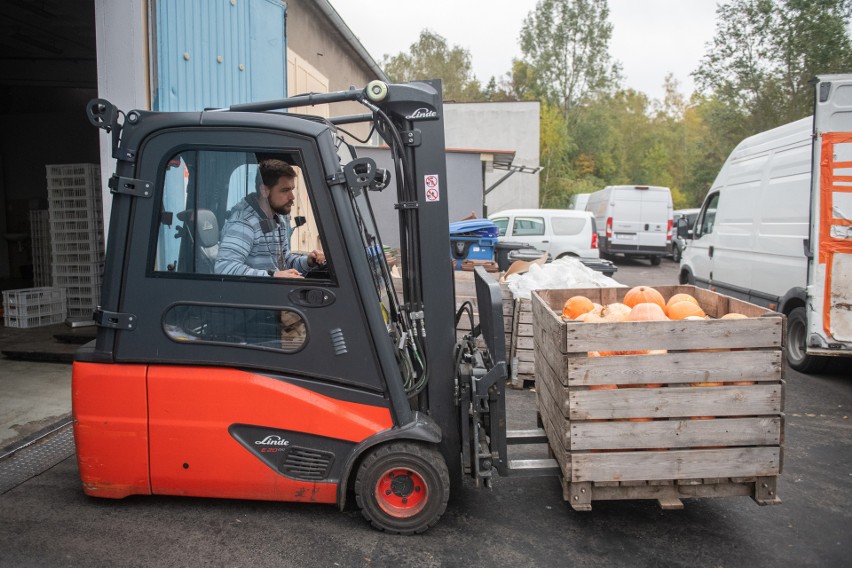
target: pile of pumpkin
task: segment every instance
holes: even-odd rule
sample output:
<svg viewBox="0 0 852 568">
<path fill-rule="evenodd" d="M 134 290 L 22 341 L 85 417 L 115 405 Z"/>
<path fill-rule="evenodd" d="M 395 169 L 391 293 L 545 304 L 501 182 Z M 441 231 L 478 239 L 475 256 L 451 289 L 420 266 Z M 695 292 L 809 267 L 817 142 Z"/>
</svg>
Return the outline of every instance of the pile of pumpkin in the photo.
<svg viewBox="0 0 852 568">
<path fill-rule="evenodd" d="M 621 303 L 614 303 L 604 306 L 593 302 L 587 297 L 578 295 L 570 298 L 563 304 L 562 315 L 564 320 L 590 323 L 636 321 L 699 320 L 709 319 L 695 297 L 684 293 L 674 294 L 667 302 L 660 292 L 650 286 L 638 286 L 628 290 Z M 729 313 L 719 319 L 743 319 L 748 316 L 737 313 Z"/>
<path fill-rule="evenodd" d="M 590 323 L 599 323 L 711 319 L 704 311 L 695 297 L 684 293 L 674 294 L 667 302 L 660 292 L 650 286 L 638 286 L 628 290 L 621 303 L 614 303 L 603 306 L 593 302 L 585 296 L 573 296 L 564 303 L 562 314 L 563 320 Z M 639 351 L 596 351 L 588 352 L 588 357 L 601 357 L 621 355 L 656 354 L 666 354 L 667 350 L 641 350 Z M 663 384 L 642 384 L 618 386 L 614 384 L 590 386 L 589 390 L 606 390 L 620 388 L 660 388 Z M 707 387 L 727 385 L 750 385 L 754 382 L 742 381 L 726 383 L 716 382 L 688 383 L 690 386 Z M 718 319 L 748 319 L 742 314 L 733 312 L 722 316 Z M 645 421 L 651 418 L 635 418 L 630 421 Z M 728 349 L 708 349 L 707 351 L 728 351 Z M 713 417 L 692 417 L 696 419 L 705 419 Z"/>
</svg>

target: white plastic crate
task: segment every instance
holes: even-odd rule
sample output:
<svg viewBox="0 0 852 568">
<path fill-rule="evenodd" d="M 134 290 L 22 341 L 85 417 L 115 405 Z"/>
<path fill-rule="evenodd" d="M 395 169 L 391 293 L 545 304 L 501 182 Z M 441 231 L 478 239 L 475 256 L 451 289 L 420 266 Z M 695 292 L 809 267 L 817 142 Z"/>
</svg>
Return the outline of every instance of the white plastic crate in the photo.
<svg viewBox="0 0 852 568">
<path fill-rule="evenodd" d="M 18 289 L 3 291 L 3 298 L 4 308 L 8 309 L 11 306 L 19 306 L 34 305 L 44 303 L 49 303 L 65 299 L 66 294 L 64 289 L 53 287 L 39 287 L 35 288 Z"/>
<path fill-rule="evenodd" d="M 88 296 L 93 296 L 95 288 L 101 285 L 103 265 L 100 263 L 95 263 L 84 265 L 70 265 L 66 267 L 58 268 L 54 272 L 52 285 L 65 288 L 67 293 Z"/>
<path fill-rule="evenodd" d="M 54 269 L 60 265 L 89 264 L 103 261 L 104 255 L 102 251 L 95 251 L 93 252 L 53 253 L 53 257 Z"/>
<path fill-rule="evenodd" d="M 103 242 L 96 238 L 82 239 L 74 239 L 70 237 L 63 238 L 63 234 L 55 234 L 52 245 L 52 249 L 55 254 L 74 253 L 103 253 L 104 249 Z"/>
<path fill-rule="evenodd" d="M 58 265 L 54 266 L 54 273 L 59 275 L 66 276 L 91 275 L 97 275 L 99 276 L 103 273 L 104 265 L 101 261 L 97 263 Z"/>
<path fill-rule="evenodd" d="M 51 242 L 49 226 L 49 218 L 47 210 L 34 210 L 29 212 L 33 266 L 34 283 L 36 287 L 41 287 L 48 286 L 52 283 L 51 266 Z"/>
<path fill-rule="evenodd" d="M 51 190 L 58 189 L 79 187 L 88 189 L 90 192 L 96 188 L 100 193 L 100 170 L 98 164 L 64 164 L 60 165 L 46 165 L 46 171 L 47 187 L 49 194 Z"/>
<path fill-rule="evenodd" d="M 4 315 L 4 325 L 9 328 L 13 328 L 26 329 L 62 323 L 66 318 L 65 312 L 53 314 L 28 316 L 16 316 Z"/>
<path fill-rule="evenodd" d="M 34 288 L 3 291 L 4 322 L 7 327 L 28 328 L 54 324 L 63 321 L 67 313 L 66 292 L 63 288 L 49 287 Z"/>
</svg>

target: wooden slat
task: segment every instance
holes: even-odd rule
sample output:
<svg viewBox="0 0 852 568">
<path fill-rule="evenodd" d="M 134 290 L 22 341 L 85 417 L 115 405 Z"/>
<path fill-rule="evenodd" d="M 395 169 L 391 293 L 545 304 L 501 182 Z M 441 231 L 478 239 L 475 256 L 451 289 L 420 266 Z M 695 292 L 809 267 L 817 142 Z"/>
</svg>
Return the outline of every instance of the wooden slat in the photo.
<svg viewBox="0 0 852 568">
<path fill-rule="evenodd" d="M 554 457 L 559 465 L 564 478 L 571 479 L 571 466 L 572 454 L 564 450 L 559 444 L 559 429 L 554 423 L 560 421 L 559 414 L 555 415 L 551 413 L 545 408 L 541 406 L 540 413 L 542 424 L 549 441 L 549 445 Z"/>
<path fill-rule="evenodd" d="M 781 347 L 783 317 L 779 316 L 768 318 L 755 318 L 736 320 L 664 321 L 601 323 L 568 323 L 564 325 L 566 341 L 561 349 L 562 353 L 600 351 L 651 350 L 665 349 L 670 351 L 677 350 L 735 348 Z"/>
<path fill-rule="evenodd" d="M 697 299 L 707 315 L 714 318 L 718 318 L 727 313 L 734 312 L 741 313 L 751 318 L 774 312 L 765 308 L 708 290 L 688 285 L 676 286 L 653 286 L 667 300 L 675 294 L 684 293 L 691 295 Z M 630 288 L 597 288 L 550 290 L 541 290 L 534 292 L 555 312 L 560 313 L 565 301 L 573 295 L 583 295 L 593 301 L 604 305 L 613 302 L 621 302 Z"/>
<path fill-rule="evenodd" d="M 534 363 L 535 359 L 535 354 L 534 350 L 518 350 L 515 355 L 519 362 L 525 362 Z"/>
<path fill-rule="evenodd" d="M 568 396 L 558 392 L 553 393 L 559 402 L 565 416 L 571 420 L 634 418 L 672 418 L 698 416 L 778 415 L 781 411 L 782 389 L 780 384 L 758 385 L 748 386 L 636 388 L 631 389 L 568 391 Z"/>
<path fill-rule="evenodd" d="M 539 379 L 536 384 L 536 389 L 537 399 L 539 403 L 539 411 L 542 416 L 546 415 L 552 426 L 551 431 L 548 435 L 552 447 L 558 447 L 562 451 L 570 451 L 571 447 L 571 433 L 570 424 L 565 418 L 558 404 L 550 391 L 551 386 L 545 381 Z"/>
<path fill-rule="evenodd" d="M 645 451 L 635 452 L 589 453 L 572 452 L 570 482 L 598 481 L 619 481 L 718 477 L 771 476 L 779 474 L 780 449 L 776 447 L 760 447 L 756 448 L 732 448 L 705 450 L 678 450 L 662 452 Z"/>
<path fill-rule="evenodd" d="M 593 484 L 592 495 L 592 501 L 639 499 L 672 499 L 698 497 L 752 496 L 754 492 L 753 484 L 730 483 L 688 486 L 676 485 L 649 485 L 642 487 L 634 487 L 619 485 L 601 485 L 597 483 Z"/>
<path fill-rule="evenodd" d="M 563 434 L 563 445 L 570 450 L 671 448 L 685 448 L 705 446 L 776 446 L 780 444 L 781 428 L 781 418 L 777 416 L 703 420 L 662 420 L 645 422 L 611 421 L 600 422 L 574 421 L 570 422 L 570 441 L 565 445 Z"/>
<path fill-rule="evenodd" d="M 712 353 L 699 352 L 599 357 L 575 357 L 568 360 L 567 368 L 559 378 L 565 386 L 583 386 L 603 384 L 629 384 L 754 381 L 780 380 L 782 369 L 780 350 L 733 351 Z"/>
<path fill-rule="evenodd" d="M 519 337 L 533 337 L 533 324 L 525 324 L 522 322 L 522 318 L 519 318 L 519 322 L 517 326 L 517 333 Z"/>
<path fill-rule="evenodd" d="M 533 325 L 533 315 L 530 309 L 526 311 L 521 311 L 519 314 L 519 324 L 526 324 Z"/>
</svg>

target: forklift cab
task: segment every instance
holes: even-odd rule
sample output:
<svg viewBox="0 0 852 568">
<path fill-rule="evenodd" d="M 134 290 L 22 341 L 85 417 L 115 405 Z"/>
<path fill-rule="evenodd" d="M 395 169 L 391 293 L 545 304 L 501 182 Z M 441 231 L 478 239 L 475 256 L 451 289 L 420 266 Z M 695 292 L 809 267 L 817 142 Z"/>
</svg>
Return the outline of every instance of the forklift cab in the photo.
<svg viewBox="0 0 852 568">
<path fill-rule="evenodd" d="M 482 449 L 461 439 L 469 427 L 469 412 L 457 401 L 474 367 L 490 366 L 489 387 L 506 375 L 503 361 L 455 346 L 452 268 L 443 246 L 419 247 L 422 240 L 449 242 L 446 201 L 426 202 L 424 179 L 446 179 L 439 89 L 423 83 L 389 86 L 379 83 L 368 88 L 195 113 L 128 112 L 125 117 L 105 100 L 92 101 L 88 110 L 91 122 L 111 133 L 117 168 L 111 182 L 113 203 L 96 341 L 77 352 L 73 372 L 73 410 L 81 480 L 88 495 L 117 498 L 133 494 L 181 495 L 345 504 L 350 489 L 365 517 L 382 530 L 406 534 L 424 531 L 438 520 L 463 471 L 479 470 L 491 457 L 472 467 Z M 264 270 L 237 274 L 220 268 L 229 231 L 244 221 L 236 212 L 257 203 L 257 164 L 271 158 L 293 165 L 313 216 L 327 265 L 300 278 L 275 278 Z M 342 141 L 334 121 L 273 110 L 322 101 L 359 101 L 372 112 L 340 121 L 372 120 L 394 155 L 404 272 L 400 300 L 389 272 L 370 203 L 370 193 L 387 185 L 389 175 L 367 159 L 358 159 Z M 262 226 L 250 254 L 280 255 L 291 232 L 286 219 L 265 217 L 258 211 Z M 482 303 L 500 308 L 500 293 L 486 287 Z M 469 373 L 459 379 L 463 361 Z M 428 271 L 431 285 L 422 285 Z"/>
</svg>

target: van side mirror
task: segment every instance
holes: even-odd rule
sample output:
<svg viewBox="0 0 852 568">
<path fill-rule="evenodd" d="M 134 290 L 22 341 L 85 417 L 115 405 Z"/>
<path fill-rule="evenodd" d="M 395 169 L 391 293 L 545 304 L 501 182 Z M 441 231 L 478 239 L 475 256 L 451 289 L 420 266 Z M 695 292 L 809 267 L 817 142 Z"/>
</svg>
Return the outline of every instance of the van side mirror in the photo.
<svg viewBox="0 0 852 568">
<path fill-rule="evenodd" d="M 677 234 L 678 238 L 685 239 L 692 239 L 692 231 L 689 230 L 688 222 L 686 218 L 682 217 L 677 220 Z"/>
</svg>

